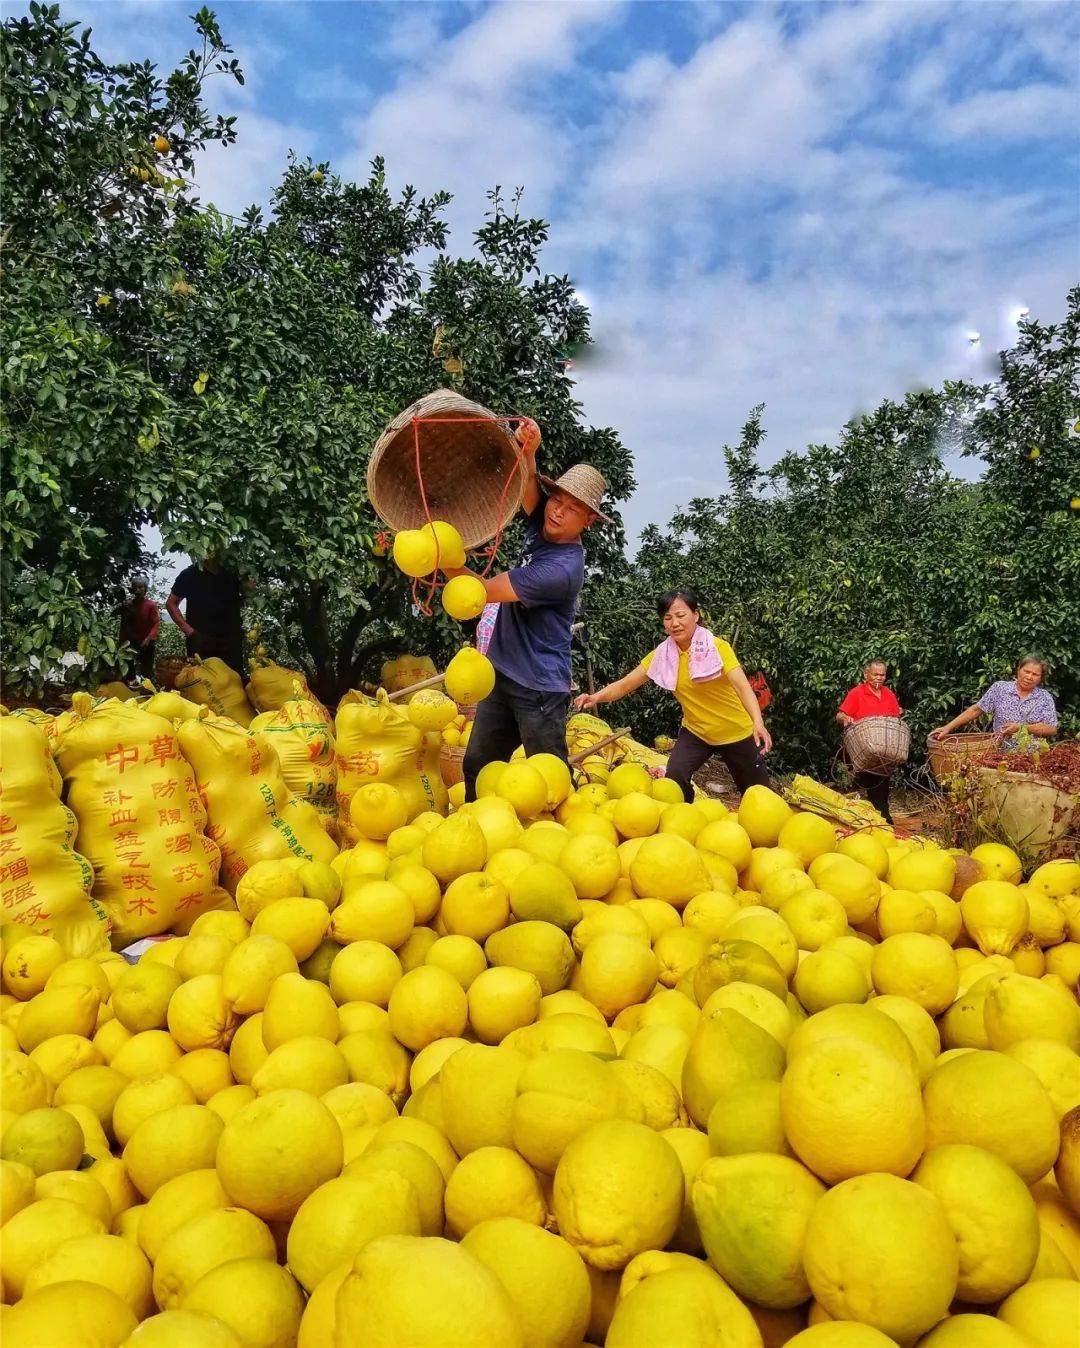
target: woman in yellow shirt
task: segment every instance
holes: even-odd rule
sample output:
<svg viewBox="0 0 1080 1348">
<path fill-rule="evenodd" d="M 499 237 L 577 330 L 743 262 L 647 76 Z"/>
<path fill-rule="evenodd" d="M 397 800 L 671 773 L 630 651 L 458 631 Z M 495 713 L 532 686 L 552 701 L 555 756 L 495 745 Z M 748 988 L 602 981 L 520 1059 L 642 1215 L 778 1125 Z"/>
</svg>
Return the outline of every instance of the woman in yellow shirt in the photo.
<svg viewBox="0 0 1080 1348">
<path fill-rule="evenodd" d="M 715 753 L 723 759 L 741 793 L 753 784 L 772 785 L 762 757 L 771 747 L 771 737 L 765 727 L 757 700 L 730 644 L 699 626 L 700 603 L 692 590 L 680 589 L 662 594 L 656 606 L 668 638 L 627 675 L 595 693 L 578 696 L 574 706 L 583 711 L 618 700 L 643 686 L 650 679 L 673 693 L 683 710 L 683 722 L 668 761 L 666 776 L 679 784 L 686 800 L 692 799 L 692 775 Z"/>
</svg>

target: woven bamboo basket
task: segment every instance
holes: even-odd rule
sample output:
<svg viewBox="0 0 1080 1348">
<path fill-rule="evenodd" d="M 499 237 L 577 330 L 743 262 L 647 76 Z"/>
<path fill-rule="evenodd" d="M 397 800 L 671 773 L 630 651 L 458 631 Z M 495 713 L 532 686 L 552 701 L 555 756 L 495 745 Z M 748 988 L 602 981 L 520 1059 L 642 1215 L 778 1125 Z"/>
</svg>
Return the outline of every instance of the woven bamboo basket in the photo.
<svg viewBox="0 0 1080 1348">
<path fill-rule="evenodd" d="M 994 823 L 1011 845 L 1019 851 L 1037 851 L 1063 839 L 1080 826 L 1080 796 L 1062 791 L 1032 774 L 1019 772 L 1002 772 L 994 768 L 983 768 L 979 770 L 980 791 L 984 810 L 990 813 Z"/>
<path fill-rule="evenodd" d="M 843 736 L 844 747 L 848 758 L 855 771 L 885 776 L 907 760 L 910 752 L 910 728 L 898 717 L 874 716 L 864 718 L 845 728 Z"/>
<path fill-rule="evenodd" d="M 458 530 L 467 549 L 490 541 L 519 509 L 525 487 L 511 426 L 484 407 L 442 388 L 413 403 L 392 420 L 375 445 L 368 462 L 367 485 L 369 499 L 380 518 L 393 530 L 414 529 L 424 524 L 426 519 L 416 467 L 414 420 L 419 422 L 420 467 L 430 518 L 447 521 Z"/>
<path fill-rule="evenodd" d="M 994 746 L 996 737 L 990 732 L 969 732 L 949 735 L 938 740 L 928 739 L 927 745 L 930 767 L 936 779 L 941 782 L 954 775 L 965 760 L 981 753 Z"/>
<path fill-rule="evenodd" d="M 448 745 L 444 743 L 440 748 L 439 757 L 439 764 L 440 772 L 444 785 L 448 788 L 464 780 L 463 763 L 466 751 L 465 747 Z"/>
</svg>

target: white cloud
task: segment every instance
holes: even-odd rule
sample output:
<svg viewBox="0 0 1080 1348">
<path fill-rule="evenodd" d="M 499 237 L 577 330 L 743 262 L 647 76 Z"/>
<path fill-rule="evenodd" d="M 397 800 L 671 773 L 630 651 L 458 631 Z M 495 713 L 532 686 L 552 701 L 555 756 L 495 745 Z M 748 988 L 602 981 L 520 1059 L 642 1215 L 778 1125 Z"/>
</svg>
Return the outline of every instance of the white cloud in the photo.
<svg viewBox="0 0 1080 1348">
<path fill-rule="evenodd" d="M 1015 88 L 983 91 L 946 108 L 940 118 L 940 132 L 953 137 L 991 136 L 997 139 L 1043 139 L 1050 127 L 1075 128 L 1080 118 L 1080 98 L 1075 87 L 1045 83 L 1037 83 Z"/>
</svg>

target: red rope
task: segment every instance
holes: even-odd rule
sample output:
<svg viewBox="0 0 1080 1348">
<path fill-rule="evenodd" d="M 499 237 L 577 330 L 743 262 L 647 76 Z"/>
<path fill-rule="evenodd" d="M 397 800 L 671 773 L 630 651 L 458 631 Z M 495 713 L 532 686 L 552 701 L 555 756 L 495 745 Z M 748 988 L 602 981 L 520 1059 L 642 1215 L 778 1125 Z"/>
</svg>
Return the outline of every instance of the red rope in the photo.
<svg viewBox="0 0 1080 1348">
<path fill-rule="evenodd" d="M 515 433 L 510 438 L 516 461 L 504 480 L 498 502 L 496 531 L 491 543 L 482 553 L 488 560 L 480 576 L 485 579 L 492 568 L 502 540 L 506 499 L 515 474 L 520 472 L 524 478 L 524 455 Z M 440 417 L 415 417 L 411 420 L 414 443 L 414 463 L 426 524 L 433 524 L 423 479 L 421 461 L 420 424 L 462 424 L 478 421 L 477 417 L 446 418 Z M 414 578 L 411 586 L 414 605 L 424 617 L 433 617 L 432 601 L 443 583 L 437 579 L 440 560 L 440 544 L 436 533 L 436 552 L 435 567 L 427 578 Z M 497 421 L 508 426 L 512 424 L 520 425 L 530 419 L 519 415 L 493 418 Z M 426 591 L 421 598 L 419 582 L 426 579 Z"/>
</svg>

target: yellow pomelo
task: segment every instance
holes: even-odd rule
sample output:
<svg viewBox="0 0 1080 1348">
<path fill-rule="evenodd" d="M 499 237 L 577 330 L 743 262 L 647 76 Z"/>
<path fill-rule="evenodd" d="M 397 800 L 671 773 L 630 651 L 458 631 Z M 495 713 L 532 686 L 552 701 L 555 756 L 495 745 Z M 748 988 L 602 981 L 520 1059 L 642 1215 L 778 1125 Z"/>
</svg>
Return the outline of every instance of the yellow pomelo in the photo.
<svg viewBox="0 0 1080 1348">
<path fill-rule="evenodd" d="M 826 854 L 828 862 L 814 878 L 818 888 L 833 895 L 841 902 L 848 916 L 848 921 L 854 925 L 866 921 L 876 910 L 880 897 L 880 884 L 873 872 L 860 863 L 847 856 Z"/>
<path fill-rule="evenodd" d="M 554 1174 L 559 1161 L 571 1141 L 594 1123 L 623 1116 L 630 1112 L 630 1103 L 625 1089 L 604 1063 L 591 1054 L 574 1049 L 553 1049 L 532 1059 L 519 1075 L 510 1120 L 510 1134 L 515 1148 L 531 1165 L 549 1175 Z"/>
<path fill-rule="evenodd" d="M 956 1237 L 959 1254 L 958 1298 L 976 1304 L 996 1303 L 1020 1286 L 1030 1275 L 1039 1250 L 1039 1226 L 1034 1200 L 1020 1177 L 998 1157 L 978 1147 L 956 1144 L 929 1149 L 911 1176 L 912 1180 L 938 1197 Z"/>
<path fill-rule="evenodd" d="M 439 542 L 431 528 L 426 526 L 422 529 L 407 529 L 398 531 L 394 538 L 392 553 L 394 562 L 405 575 L 414 578 L 420 578 L 430 575 L 436 568 L 440 551 Z"/>
<path fill-rule="evenodd" d="M 623 839 L 644 838 L 655 833 L 659 825 L 663 806 L 646 792 L 632 791 L 616 799 L 611 819 L 618 833 Z"/>
<path fill-rule="evenodd" d="M 549 862 L 538 860 L 520 871 L 508 885 L 509 905 L 518 922 L 535 921 L 546 922 L 568 931 L 582 919 L 581 905 L 571 880 L 560 868 Z"/>
<path fill-rule="evenodd" d="M 230 954 L 222 970 L 222 989 L 226 1002 L 241 1016 L 262 1010 L 274 980 L 282 974 L 298 972 L 297 957 L 288 944 L 277 936 L 258 934 L 241 941 Z M 268 905 L 265 911 L 271 911 L 280 903 L 291 903 L 297 900 L 280 900 Z"/>
<path fill-rule="evenodd" d="M 799 952 L 794 935 L 779 914 L 763 906 L 743 907 L 734 915 L 724 933 L 725 940 L 746 940 L 759 946 L 770 954 L 788 979 L 793 975 L 798 964 Z"/>
<path fill-rule="evenodd" d="M 30 1203 L 17 1212 L 4 1224 L 2 1238 L 5 1292 L 14 1301 L 22 1297 L 27 1278 L 35 1266 L 68 1240 L 87 1235 L 104 1234 L 103 1224 L 85 1207 L 64 1199 L 44 1198 Z"/>
<path fill-rule="evenodd" d="M 835 825 L 820 816 L 809 812 L 797 812 L 782 825 L 777 838 L 778 845 L 795 853 L 805 866 L 816 857 L 835 850 L 837 842 Z"/>
<path fill-rule="evenodd" d="M 44 1107 L 27 1111 L 18 1116 L 4 1129 L 0 1153 L 4 1160 L 26 1165 L 38 1176 L 54 1171 L 72 1170 L 77 1167 L 83 1153 L 83 1134 L 78 1124 L 70 1114 L 60 1108 Z"/>
<path fill-rule="evenodd" d="M 619 878 L 621 870 L 617 847 L 608 839 L 593 833 L 581 833 L 570 838 L 561 851 L 558 864 L 569 879 L 579 899 L 601 899 L 609 892 Z"/>
<path fill-rule="evenodd" d="M 677 1228 L 682 1215 L 684 1184 L 681 1164 L 670 1145 L 649 1127 L 622 1118 L 593 1124 L 569 1143 L 556 1169 L 553 1196 L 554 1212 L 562 1235 L 588 1263 L 605 1270 L 623 1267 L 639 1252 L 665 1246 Z M 647 1190 L 641 1185 L 641 1175 L 649 1175 Z"/>
<path fill-rule="evenodd" d="M 523 1348 L 524 1341 L 520 1318 L 509 1296 L 494 1274 L 460 1245 L 440 1238 L 385 1236 L 369 1242 L 357 1255 L 353 1268 L 341 1284 L 336 1301 L 336 1331 L 339 1342 L 362 1343 L 369 1348 L 400 1348 L 404 1343 L 433 1346 L 448 1343 L 500 1344 L 508 1348 Z"/>
<path fill-rule="evenodd" d="M 52 937 L 29 931 L 5 955 L 2 968 L 4 991 L 24 1001 L 28 1000 L 44 989 L 52 974 L 65 961 L 65 952 L 59 942 Z"/>
<path fill-rule="evenodd" d="M 682 1090 L 684 1106 L 698 1127 L 706 1127 L 714 1103 L 724 1092 L 746 1080 L 779 1080 L 783 1072 L 784 1052 L 773 1036 L 738 1011 L 722 1008 L 713 1015 L 702 1018 L 694 1034 L 683 1067 Z"/>
<path fill-rule="evenodd" d="M 428 833 L 422 849 L 423 864 L 444 886 L 467 872 L 482 870 L 487 858 L 487 847 L 483 832 L 475 820 L 466 815 L 456 814 Z"/>
<path fill-rule="evenodd" d="M 660 934 L 654 944 L 654 951 L 659 967 L 659 982 L 670 988 L 674 988 L 682 978 L 694 970 L 708 949 L 709 941 L 703 934 L 691 928 L 674 928 Z"/>
<path fill-rule="evenodd" d="M 382 842 L 395 830 L 407 823 L 408 809 L 404 798 L 397 788 L 387 783 L 373 782 L 362 786 L 354 793 L 350 806 L 350 818 L 353 825 L 364 839 Z"/>
<path fill-rule="evenodd" d="M 167 1017 L 168 1030 L 174 1041 L 185 1051 L 206 1048 L 226 1049 L 238 1024 L 238 1018 L 226 1000 L 223 989 L 223 980 L 221 974 L 200 974 L 186 981 L 171 997 Z"/>
<path fill-rule="evenodd" d="M 184 1055 L 171 1071 L 191 1085 L 197 1104 L 205 1104 L 221 1090 L 235 1084 L 227 1053 L 219 1049 L 204 1048 L 195 1050 Z"/>
<path fill-rule="evenodd" d="M 483 612 L 487 602 L 487 595 L 483 582 L 475 575 L 460 575 L 449 580 L 443 588 L 441 595 L 442 605 L 448 615 L 458 621 L 463 622 L 476 618 Z"/>
<path fill-rule="evenodd" d="M 739 938 L 725 938 L 711 947 L 694 972 L 693 979 L 693 994 L 699 1005 L 703 1005 L 715 989 L 734 982 L 749 982 L 766 989 L 784 1001 L 788 992 L 787 979 L 773 955 L 751 940 Z"/>
<path fill-rule="evenodd" d="M 636 893 L 642 898 L 658 898 L 681 911 L 696 896 L 713 888 L 707 870 L 693 845 L 677 834 L 662 834 L 643 839 L 630 864 L 629 877 Z"/>
<path fill-rule="evenodd" d="M 972 1313 L 952 1314 L 918 1341 L 918 1348 L 1029 1348 L 1030 1342 L 1002 1321 L 985 1314 Z"/>
<path fill-rule="evenodd" d="M 747 832 L 733 815 L 710 822 L 697 836 L 695 843 L 699 851 L 715 853 L 736 867 L 736 871 L 743 871 L 749 864 L 754 846 Z"/>
<path fill-rule="evenodd" d="M 27 1201 L 46 1199 L 63 1199 L 83 1207 L 102 1223 L 103 1229 L 107 1230 L 113 1225 L 113 1211 L 109 1196 L 103 1185 L 87 1171 L 70 1170 L 50 1172 L 37 1178 L 36 1183 Z M 15 1162 L 4 1162 L 4 1166 L 15 1166 Z M 29 1168 L 19 1165 L 20 1170 Z"/>
<path fill-rule="evenodd" d="M 237 885 L 236 900 L 237 907 L 246 920 L 250 922 L 261 908 L 276 899 L 299 896 L 304 890 L 296 869 L 282 860 L 263 860 L 257 862 L 246 871 Z"/>
<path fill-rule="evenodd" d="M 341 1129 L 324 1104 L 302 1091 L 282 1090 L 264 1095 L 241 1110 L 224 1127 L 217 1152 L 216 1165 L 221 1183 L 233 1202 L 267 1220 L 290 1220 L 306 1197 L 322 1183 L 340 1172 L 343 1155 Z"/>
<path fill-rule="evenodd" d="M 566 1240 L 534 1224 L 511 1217 L 488 1220 L 474 1226 L 462 1240 L 462 1247 L 480 1261 L 498 1278 L 515 1306 L 528 1343 L 539 1348 L 577 1348 L 588 1325 L 591 1306 L 591 1290 L 583 1259 Z"/>
<path fill-rule="evenodd" d="M 473 980 L 467 991 L 468 1022 L 475 1035 L 484 1044 L 499 1044 L 511 1031 L 537 1021 L 542 993 L 539 982 L 534 975 L 523 970 L 505 966 L 486 969 Z"/>
<path fill-rule="evenodd" d="M 1032 874 L 1028 883 L 1032 889 L 1036 889 L 1053 898 L 1062 898 L 1068 895 L 1080 892 L 1080 862 L 1063 858 L 1041 864 Z"/>
<path fill-rule="evenodd" d="M 783 798 L 765 786 L 753 785 L 743 794 L 738 811 L 738 822 L 745 830 L 753 846 L 776 846 L 781 829 L 795 813 Z"/>
<path fill-rule="evenodd" d="M 346 1084 L 349 1074 L 345 1058 L 335 1044 L 320 1036 L 300 1036 L 289 1040 L 272 1051 L 254 1074 L 251 1085 L 258 1095 L 265 1095 L 272 1091 L 288 1089 L 300 1090 L 319 1097 L 335 1087 Z"/>
<path fill-rule="evenodd" d="M 779 914 L 791 931 L 801 951 L 819 951 L 828 941 L 846 934 L 848 924 L 846 912 L 839 900 L 824 891 L 813 888 L 811 881 L 809 888 L 800 890 L 780 905 Z"/>
<path fill-rule="evenodd" d="M 906 932 L 886 938 L 874 953 L 871 970 L 874 987 L 879 994 L 891 994 L 909 998 L 933 1015 L 939 1015 L 951 1005 L 957 993 L 958 975 L 955 958 L 949 945 L 940 937 L 917 932 Z"/>
<path fill-rule="evenodd" d="M 780 1081 L 755 1079 L 751 1078 L 723 1091 L 717 1098 L 707 1120 L 709 1150 L 714 1156 L 729 1156 L 751 1153 L 793 1154 L 785 1138 L 781 1110 Z"/>
<path fill-rule="evenodd" d="M 545 995 L 565 987 L 574 966 L 574 952 L 567 934 L 552 923 L 544 921 L 520 921 L 490 936 L 485 944 L 485 955 L 491 965 L 506 965 L 527 970 L 537 978 Z"/>
<path fill-rule="evenodd" d="M 877 927 L 882 939 L 905 932 L 933 933 L 936 929 L 937 915 L 933 904 L 925 895 L 931 891 L 919 893 L 909 890 L 893 888 L 883 893 L 876 913 Z"/>
<path fill-rule="evenodd" d="M 899 1342 L 906 1342 L 929 1329 L 944 1317 L 956 1292 L 958 1264 L 957 1243 L 940 1200 L 921 1187 L 890 1174 L 865 1174 L 843 1181 L 821 1198 L 810 1215 L 806 1236 L 804 1264 L 808 1283 L 815 1297 L 834 1320 L 853 1320 L 871 1327 Z"/>
<path fill-rule="evenodd" d="M 468 936 L 457 934 L 437 938 L 425 955 L 424 964 L 442 969 L 453 976 L 467 993 L 472 983 L 488 966 L 482 948 L 477 941 Z"/>
<path fill-rule="evenodd" d="M 799 1050 L 789 1061 L 781 1086 L 781 1107 L 785 1133 L 794 1152 L 805 1165 L 829 1184 L 872 1171 L 908 1175 L 922 1153 L 924 1132 L 923 1108 L 917 1079 L 907 1066 L 886 1052 L 858 1038 L 824 1038 Z"/>
<path fill-rule="evenodd" d="M 469 937 L 476 941 L 482 942 L 495 931 L 506 925 L 510 912 L 510 902 L 506 887 L 499 881 L 481 872 L 474 872 L 457 878 L 447 888 L 440 911 L 440 920 L 449 934 Z"/>
<path fill-rule="evenodd" d="M 351 1174 L 328 1180 L 313 1191 L 302 1203 L 289 1229 L 287 1249 L 289 1268 L 309 1293 L 342 1261 L 353 1258 L 371 1239 L 386 1235 L 421 1235 L 421 1218 L 418 1194 L 411 1182 L 402 1175 L 385 1169 L 361 1174 Z"/>
<path fill-rule="evenodd" d="M 123 1089 L 115 1101 L 112 1119 L 114 1136 L 121 1146 L 126 1144 L 142 1122 L 158 1113 L 177 1106 L 195 1103 L 194 1087 L 171 1071 L 139 1077 Z"/>
<path fill-rule="evenodd" d="M 455 1168 L 446 1187 L 446 1221 L 448 1233 L 459 1239 L 479 1224 L 500 1218 L 511 1218 L 540 1227 L 548 1216 L 540 1181 L 536 1173 L 515 1150 L 498 1146 L 485 1146 L 469 1152 Z"/>
<path fill-rule="evenodd" d="M 229 1200 L 213 1167 L 187 1172 L 167 1181 L 158 1188 L 144 1208 L 139 1225 L 138 1238 L 139 1244 L 151 1262 L 156 1262 L 162 1248 L 172 1233 L 194 1217 L 228 1206 Z"/>
<path fill-rule="evenodd" d="M 1047 1092 L 1059 1118 L 1080 1105 L 1080 1056 L 1057 1039 L 1026 1039 L 1011 1045 L 1005 1051 L 1008 1055 L 1033 1070 Z"/>
<path fill-rule="evenodd" d="M 30 1168 L 22 1163 L 0 1160 L 0 1226 L 34 1200 L 36 1176 Z"/>
<path fill-rule="evenodd" d="M 127 1304 L 138 1320 L 142 1320 L 154 1310 L 151 1267 L 143 1252 L 120 1237 L 111 1235 L 88 1235 L 66 1241 L 33 1268 L 26 1279 L 24 1295 L 30 1296 L 41 1288 L 74 1281 L 98 1285 L 111 1291 Z"/>
<path fill-rule="evenodd" d="M 124 1148 L 123 1158 L 132 1182 L 145 1198 L 150 1198 L 161 1185 L 179 1175 L 213 1166 L 224 1124 L 219 1116 L 204 1106 L 191 1104 L 176 1106 L 152 1115 L 139 1124 Z"/>
<path fill-rule="evenodd" d="M 1016 884 L 1020 883 L 1023 870 L 1022 863 L 1014 850 L 1000 843 L 984 843 L 974 848 L 970 854 L 972 860 L 982 868 L 985 880 L 1001 880 Z"/>
<path fill-rule="evenodd" d="M 627 762 L 611 770 L 607 784 L 607 794 L 613 800 L 617 800 L 632 792 L 638 792 L 649 796 L 652 783 L 652 779 L 646 769 L 637 764 Z"/>
<path fill-rule="evenodd" d="M 702 830 L 710 821 L 708 815 L 695 804 L 686 802 L 677 802 L 667 805 L 662 811 L 659 831 L 663 833 L 676 833 L 693 844 Z"/>
<path fill-rule="evenodd" d="M 873 998 L 871 1005 L 872 1009 L 893 1019 L 908 1039 L 916 1060 L 920 1082 L 924 1082 L 934 1068 L 941 1051 L 941 1041 L 934 1019 L 927 1011 L 909 998 L 887 994 Z"/>
<path fill-rule="evenodd" d="M 870 985 L 863 971 L 847 954 L 835 949 L 822 949 L 805 955 L 800 963 L 793 982 L 794 993 L 802 1007 L 812 1015 L 835 1005 L 862 1004 L 869 997 Z"/>
<path fill-rule="evenodd" d="M 207 1272 L 232 1260 L 257 1258 L 273 1262 L 277 1256 L 274 1238 L 266 1224 L 250 1213 L 238 1207 L 216 1207 L 192 1216 L 172 1231 L 164 1241 L 154 1262 L 153 1289 L 155 1300 L 164 1311 L 181 1306 L 190 1291 Z"/>
<path fill-rule="evenodd" d="M 1080 1282 L 1061 1279 L 1047 1279 L 1026 1284 L 1013 1293 L 998 1309 L 996 1316 L 1037 1348 L 1054 1348 L 1074 1341 L 1077 1327 L 1080 1322 Z"/>
<path fill-rule="evenodd" d="M 811 1296 L 802 1266 L 808 1221 L 826 1187 L 799 1162 L 781 1155 L 717 1156 L 705 1163 L 694 1181 L 693 1207 L 708 1261 L 740 1296 L 767 1308 L 784 1309 L 801 1304 Z"/>
<path fill-rule="evenodd" d="M 73 1034 L 88 1038 L 95 1030 L 101 998 L 96 990 L 78 984 L 47 989 L 38 993 L 21 1005 L 15 1029 L 20 1048 L 28 1054 L 47 1039 L 59 1034 Z"/>
<path fill-rule="evenodd" d="M 402 967 L 399 959 L 392 949 L 378 941 L 362 940 L 343 947 L 334 958 L 330 971 L 329 991 L 338 1004 L 355 1001 L 370 1002 L 383 1008 L 387 1005 L 393 988 L 402 976 Z"/>
<path fill-rule="evenodd" d="M 355 887 L 347 886 L 345 900 L 332 912 L 329 932 L 331 939 L 344 945 L 361 940 L 375 940 L 396 949 L 402 945 L 412 931 L 416 918 L 415 906 L 406 891 L 396 881 L 369 879 Z"/>
<path fill-rule="evenodd" d="M 951 891 L 955 877 L 956 861 L 949 853 L 941 849 L 925 847 L 899 854 L 894 850 L 889 864 L 888 881 L 893 888 L 915 891 L 928 890 L 938 890 L 947 894 Z"/>
<path fill-rule="evenodd" d="M 886 878 L 889 862 L 889 855 L 883 843 L 871 834 L 866 832 L 857 832 L 839 840 L 836 847 L 837 852 L 859 862 L 872 871 L 879 880 Z"/>
<path fill-rule="evenodd" d="M 508 848 L 521 846 L 524 830 L 512 804 L 501 796 L 492 794 L 482 797 L 462 809 L 476 820 L 485 836 L 489 861 L 498 851 Z"/>
<path fill-rule="evenodd" d="M 1011 1166 L 1028 1185 L 1043 1177 L 1056 1159 L 1059 1145 L 1057 1117 L 1049 1097 L 1033 1071 L 1005 1054 L 977 1050 L 958 1055 L 936 1068 L 925 1084 L 926 1149 L 947 1144 L 967 1144 L 984 1148 Z"/>
<path fill-rule="evenodd" d="M 468 1020 L 466 996 L 458 980 L 441 968 L 425 965 L 404 975 L 393 988 L 388 1005 L 391 1031 L 396 1039 L 414 1052 L 439 1038 L 461 1035 Z"/>
<path fill-rule="evenodd" d="M 495 789 L 496 796 L 507 801 L 513 808 L 520 819 L 534 819 L 548 808 L 548 784 L 544 775 L 529 762 L 515 762 L 508 765 L 499 776 Z"/>
<path fill-rule="evenodd" d="M 1008 955 L 1027 928 L 1029 911 L 1027 901 L 1016 885 L 1000 880 L 980 880 L 966 889 L 960 901 L 964 926 L 984 955 L 1000 954 Z"/>
<path fill-rule="evenodd" d="M 549 753 L 537 753 L 529 756 L 527 763 L 540 773 L 544 779 L 548 790 L 546 810 L 555 811 L 569 796 L 572 788 L 572 782 L 569 766 L 565 760 Z"/>
<path fill-rule="evenodd" d="M 108 1288 L 83 1281 L 65 1281 L 44 1287 L 5 1312 L 3 1322 L 5 1348 L 36 1348 L 40 1345 L 62 1345 L 88 1344 L 95 1348 L 116 1348 L 131 1341 L 130 1336 L 136 1329 L 136 1318 L 129 1305 Z M 73 1335 L 73 1326 L 79 1327 L 77 1340 Z"/>
<path fill-rule="evenodd" d="M 1074 997 L 1039 979 L 1017 974 L 1008 974 L 989 989 L 984 1004 L 984 1022 L 991 1049 L 1002 1051 L 1026 1039 L 1058 1040 L 1075 1052 L 1080 1052 L 1080 1011 Z"/>
<path fill-rule="evenodd" d="M 258 1344 L 267 1348 L 291 1348 L 295 1343 L 305 1302 L 296 1281 L 288 1271 L 267 1260 L 255 1258 L 230 1261 L 208 1272 L 191 1288 L 184 1300 L 184 1309 L 203 1312 L 228 1325 L 245 1344 Z"/>
<path fill-rule="evenodd" d="M 579 991 L 610 1020 L 626 1007 L 645 1000 L 656 985 L 659 971 L 658 961 L 653 952 L 638 939 L 617 933 L 605 933 L 591 942 L 581 956 Z"/>
<path fill-rule="evenodd" d="M 642 1279 L 619 1297 L 604 1341 L 608 1348 L 642 1348 L 651 1344 L 679 1344 L 681 1348 L 710 1348 L 721 1343 L 726 1348 L 759 1348 L 762 1339 L 749 1310 L 706 1264 L 691 1260 L 664 1268 Z"/>
<path fill-rule="evenodd" d="M 483 700 L 493 690 L 495 679 L 495 671 L 488 658 L 472 647 L 464 647 L 452 658 L 445 672 L 444 684 L 447 694 L 462 706 L 472 706 Z"/>
<path fill-rule="evenodd" d="M 738 908 L 736 900 L 730 895 L 721 891 L 710 890 L 694 896 L 682 911 L 682 921 L 685 926 L 699 931 L 711 942 L 718 939 L 729 921 L 735 914 Z"/>
</svg>

